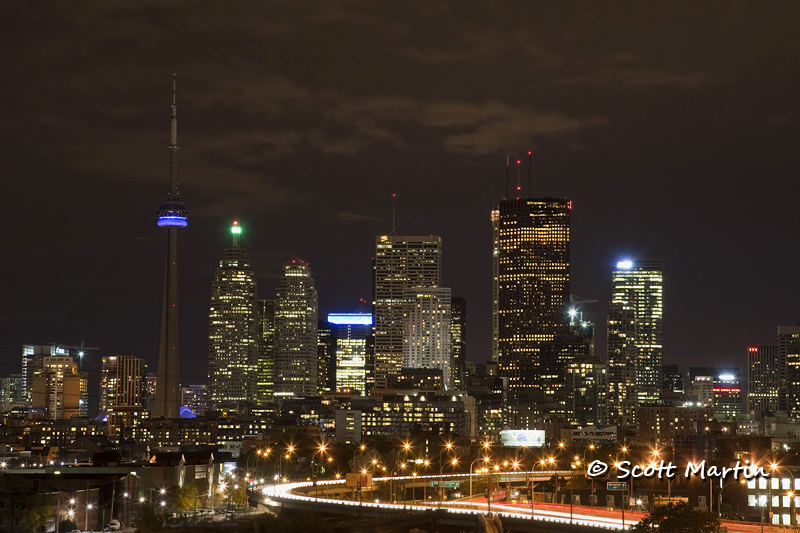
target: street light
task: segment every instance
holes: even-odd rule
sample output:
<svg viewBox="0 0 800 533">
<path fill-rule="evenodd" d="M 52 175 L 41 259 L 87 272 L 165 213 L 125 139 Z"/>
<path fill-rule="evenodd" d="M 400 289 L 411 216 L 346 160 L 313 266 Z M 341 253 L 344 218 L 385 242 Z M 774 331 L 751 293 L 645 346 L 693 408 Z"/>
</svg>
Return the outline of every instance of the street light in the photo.
<svg viewBox="0 0 800 533">
<path fill-rule="evenodd" d="M 770 467 L 772 471 L 780 470 L 784 470 L 788 473 L 792 480 L 788 495 L 790 498 L 790 525 L 796 525 L 795 506 L 794 491 L 796 485 L 793 473 L 786 467 L 779 465 L 776 463 L 772 463 Z M 771 483 L 769 484 L 770 492 L 770 514 L 772 511 Z M 779 482 L 779 490 L 780 488 L 780 480 Z"/>
<path fill-rule="evenodd" d="M 442 454 L 445 450 L 452 451 L 452 442 L 447 442 L 445 447 L 441 448 L 439 456 L 440 472 L 440 481 L 438 489 L 440 493 L 440 500 L 444 499 L 443 498 L 442 481 L 442 470 L 444 465 L 442 462 Z"/>
<path fill-rule="evenodd" d="M 444 498 L 444 488 L 442 485 L 443 472 L 443 468 L 444 464 L 443 463 L 440 467 L 440 484 L 439 488 L 440 492 L 440 499 L 439 508 L 440 508 Z M 451 463 L 454 467 L 458 462 L 457 458 L 453 458 Z"/>
<path fill-rule="evenodd" d="M 353 471 L 356 472 L 358 471 L 358 466 L 356 463 L 356 453 L 360 450 L 363 456 L 363 454 L 366 448 L 366 445 L 362 444 L 360 446 L 354 449 L 353 458 Z"/>
<path fill-rule="evenodd" d="M 723 485 L 722 485 L 719 493 L 718 512 L 720 519 L 722 518 L 722 513 L 723 493 L 725 488 L 730 485 L 735 483 L 746 484 L 746 479 L 739 480 L 735 480 L 735 479 Z M 719 481 L 722 482 L 722 480 Z M 719 532 L 719 527 L 718 530 Z"/>
<path fill-rule="evenodd" d="M 469 478 L 469 488 L 470 486 L 469 495 L 469 501 L 473 500 L 472 499 L 473 494 L 472 475 L 472 468 L 475 462 L 482 460 L 486 463 L 490 462 L 490 458 L 487 456 L 484 457 L 475 459 L 470 465 Z"/>
</svg>

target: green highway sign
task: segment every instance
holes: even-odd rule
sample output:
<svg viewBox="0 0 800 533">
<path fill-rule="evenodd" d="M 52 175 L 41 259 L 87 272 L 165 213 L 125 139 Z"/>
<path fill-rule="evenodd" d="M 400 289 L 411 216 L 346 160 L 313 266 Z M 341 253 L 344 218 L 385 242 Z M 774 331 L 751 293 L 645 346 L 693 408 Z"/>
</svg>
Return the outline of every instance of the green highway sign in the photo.
<svg viewBox="0 0 800 533">
<path fill-rule="evenodd" d="M 626 483 L 624 482 L 607 482 L 607 490 L 610 491 L 624 491 L 626 488 Z"/>
<path fill-rule="evenodd" d="M 461 482 L 455 481 L 446 481 L 441 484 L 441 486 L 442 486 L 446 487 L 444 488 L 455 488 L 459 487 L 460 483 Z M 430 481 L 430 487 L 435 487 L 440 485 L 437 481 Z"/>
</svg>

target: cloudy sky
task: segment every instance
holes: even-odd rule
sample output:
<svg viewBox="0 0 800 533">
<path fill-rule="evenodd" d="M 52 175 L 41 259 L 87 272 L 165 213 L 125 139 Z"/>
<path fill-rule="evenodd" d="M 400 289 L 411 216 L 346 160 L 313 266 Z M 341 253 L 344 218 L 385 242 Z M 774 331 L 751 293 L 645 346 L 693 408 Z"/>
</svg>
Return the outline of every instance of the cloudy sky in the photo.
<svg viewBox="0 0 800 533">
<path fill-rule="evenodd" d="M 371 299 L 371 259 L 376 235 L 391 232 L 391 194 L 397 193 L 397 231 L 401 234 L 438 234 L 444 239 L 444 283 L 468 300 L 469 358 L 480 362 L 490 357 L 491 291 L 490 209 L 503 193 L 506 154 L 515 159 L 533 150 L 533 194 L 572 198 L 572 294 L 600 302 L 585 306 L 586 315 L 600 324 L 605 321 L 612 265 L 621 257 L 660 257 L 665 263 L 665 363 L 744 365 L 747 344 L 775 343 L 776 325 L 800 320 L 798 277 L 798 64 L 800 45 L 796 30 L 800 7 L 796 2 L 397 2 L 16 2 L 5 6 L 0 92 L 3 239 L 0 290 L 0 375 L 19 371 L 21 344 L 55 342 L 101 347 L 99 354 L 132 353 L 156 362 L 165 235 L 155 226 L 155 213 L 167 191 L 170 90 L 173 72 L 178 76 L 180 187 L 191 217 L 180 244 L 183 382 L 205 381 L 207 316 L 212 273 L 229 239 L 228 222 L 238 217 L 263 297 L 272 297 L 282 263 L 295 257 L 311 263 L 323 312 L 347 309 L 359 298 Z M 605 353 L 605 328 L 598 327 L 598 353 Z"/>
</svg>

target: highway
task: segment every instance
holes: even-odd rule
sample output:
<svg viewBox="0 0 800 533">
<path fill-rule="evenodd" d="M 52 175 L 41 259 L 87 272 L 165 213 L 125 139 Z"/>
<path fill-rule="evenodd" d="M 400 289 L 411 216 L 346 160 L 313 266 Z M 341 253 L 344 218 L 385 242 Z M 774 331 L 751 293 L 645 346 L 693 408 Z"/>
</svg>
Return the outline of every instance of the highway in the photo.
<svg viewBox="0 0 800 533">
<path fill-rule="evenodd" d="M 544 522 L 595 528 L 599 530 L 623 530 L 621 511 L 602 507 L 574 506 L 570 515 L 570 505 L 539 503 L 535 504 L 532 517 L 530 504 L 524 503 L 510 503 L 494 502 L 490 504 L 481 496 L 471 499 L 467 498 L 443 502 L 441 507 L 450 513 L 480 515 L 486 514 L 490 509 L 502 519 L 509 518 L 535 520 Z M 381 501 L 365 501 L 361 502 L 334 498 L 321 494 L 332 488 L 344 488 L 344 480 L 325 480 L 317 482 L 317 489 L 321 495 L 315 497 L 312 483 L 308 481 L 269 485 L 260 488 L 257 493 L 265 504 L 274 505 L 291 502 L 316 502 L 339 505 L 353 508 L 353 515 L 358 513 L 357 508 L 392 510 L 399 512 L 423 511 L 438 507 L 439 505 L 416 502 L 410 503 L 392 503 Z M 729 533 L 757 533 L 762 531 L 762 527 L 759 523 L 727 521 L 723 521 L 722 526 L 727 527 Z M 397 481 L 416 484 L 418 488 L 423 483 L 440 480 L 438 475 L 383 478 L 373 478 L 374 483 Z M 628 529 L 647 513 L 626 510 L 624 529 Z M 465 481 L 469 474 L 452 474 L 444 476 L 445 480 Z M 786 530 L 764 524 L 763 533 L 778 533 Z M 504 472 L 499 475 L 512 478 L 520 476 L 519 472 Z M 549 478 L 553 472 L 536 472 Z"/>
</svg>

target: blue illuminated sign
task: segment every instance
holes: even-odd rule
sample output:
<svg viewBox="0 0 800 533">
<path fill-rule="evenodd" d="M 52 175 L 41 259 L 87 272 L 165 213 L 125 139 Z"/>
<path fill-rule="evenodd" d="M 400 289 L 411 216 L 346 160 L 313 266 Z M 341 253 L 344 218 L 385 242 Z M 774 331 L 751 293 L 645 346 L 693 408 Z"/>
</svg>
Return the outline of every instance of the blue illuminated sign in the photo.
<svg viewBox="0 0 800 533">
<path fill-rule="evenodd" d="M 627 270 L 632 268 L 634 263 L 630 260 L 622 260 L 624 261 L 619 261 L 616 265 L 618 269 L 622 269 Z"/>
<path fill-rule="evenodd" d="M 328 322 L 333 324 L 342 325 L 372 325 L 373 321 L 371 313 L 330 313 L 328 316 Z"/>
</svg>

